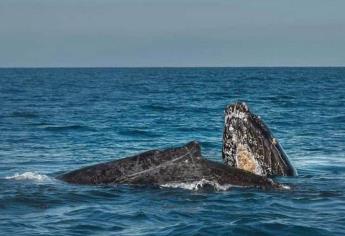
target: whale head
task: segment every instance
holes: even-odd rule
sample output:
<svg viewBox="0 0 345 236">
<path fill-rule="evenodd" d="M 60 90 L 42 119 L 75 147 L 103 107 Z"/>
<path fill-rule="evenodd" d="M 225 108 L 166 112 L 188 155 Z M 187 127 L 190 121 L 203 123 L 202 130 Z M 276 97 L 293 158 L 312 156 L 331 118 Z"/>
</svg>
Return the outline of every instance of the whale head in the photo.
<svg viewBox="0 0 345 236">
<path fill-rule="evenodd" d="M 292 176 L 297 175 L 296 171 L 289 161 L 287 156 L 276 138 L 274 137 L 269 129 L 259 117 L 251 113 L 246 103 L 235 103 L 226 107 L 225 112 L 225 124 L 223 136 L 223 145 L 222 156 L 225 163 L 230 166 L 246 170 L 262 176 Z"/>
</svg>

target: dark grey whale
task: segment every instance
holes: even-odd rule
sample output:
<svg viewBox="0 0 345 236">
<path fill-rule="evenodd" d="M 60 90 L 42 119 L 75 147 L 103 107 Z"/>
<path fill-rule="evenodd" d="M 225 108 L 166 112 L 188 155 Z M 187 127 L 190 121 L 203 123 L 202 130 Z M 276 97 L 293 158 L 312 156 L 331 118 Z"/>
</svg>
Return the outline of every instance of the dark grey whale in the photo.
<svg viewBox="0 0 345 236">
<path fill-rule="evenodd" d="M 248 106 L 244 103 L 236 103 L 226 107 L 225 114 L 223 141 L 223 147 L 222 156 L 225 163 L 230 166 L 246 170 L 261 176 L 293 176 L 297 175 L 296 171 L 289 160 L 278 141 L 273 135 L 265 123 L 257 116 L 250 112 Z"/>
<path fill-rule="evenodd" d="M 181 147 L 149 151 L 133 156 L 108 162 L 86 167 L 58 176 L 58 178 L 69 183 L 80 184 L 119 184 L 142 185 L 149 185 L 158 186 L 177 183 L 191 183 L 201 181 L 207 184 L 214 185 L 248 186 L 252 187 L 269 188 L 281 188 L 282 186 L 265 177 L 256 175 L 247 171 L 225 165 L 221 163 L 204 159 L 201 155 L 200 145 L 194 141 Z"/>
<path fill-rule="evenodd" d="M 129 157 L 86 167 L 58 176 L 58 178 L 69 183 L 80 184 L 120 184 L 160 186 L 165 185 L 196 183 L 200 183 L 215 186 L 248 186 L 266 188 L 282 188 L 284 187 L 267 177 L 272 176 L 283 175 L 287 176 L 296 175 L 296 171 L 291 164 L 283 150 L 268 128 L 259 117 L 251 113 L 245 103 L 238 103 L 227 106 L 225 110 L 225 124 L 223 138 L 223 151 L 222 153 L 224 164 L 202 158 L 200 146 L 197 142 L 193 141 L 181 147 L 171 148 L 160 150 L 153 150 Z"/>
</svg>

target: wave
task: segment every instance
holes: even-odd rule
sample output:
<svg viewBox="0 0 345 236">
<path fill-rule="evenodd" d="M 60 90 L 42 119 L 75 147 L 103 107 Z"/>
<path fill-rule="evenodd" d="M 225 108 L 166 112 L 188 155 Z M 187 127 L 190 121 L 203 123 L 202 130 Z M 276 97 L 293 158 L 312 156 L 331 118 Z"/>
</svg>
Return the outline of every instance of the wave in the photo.
<svg viewBox="0 0 345 236">
<path fill-rule="evenodd" d="M 10 115 L 10 117 L 14 117 L 29 118 L 35 118 L 39 117 L 39 114 L 37 112 L 23 111 L 18 111 L 16 112 L 12 112 Z"/>
<path fill-rule="evenodd" d="M 161 185 L 160 186 L 160 187 L 167 188 L 180 188 L 195 191 L 206 189 L 211 189 L 217 191 L 226 191 L 230 189 L 234 185 L 225 184 L 227 185 L 222 185 L 217 182 L 203 179 L 199 181 L 195 181 L 187 183 L 177 182 L 173 182 Z"/>
<path fill-rule="evenodd" d="M 149 131 L 137 129 L 129 129 L 125 130 L 122 130 L 117 133 L 124 136 L 136 137 L 139 136 L 144 137 L 148 137 L 153 138 L 160 137 L 163 135 Z"/>
<path fill-rule="evenodd" d="M 93 129 L 87 126 L 79 125 L 66 125 L 64 126 L 46 126 L 42 129 L 49 131 L 57 131 L 55 132 L 64 131 L 76 130 L 81 131 L 88 131 Z"/>
<path fill-rule="evenodd" d="M 37 173 L 38 172 L 25 172 L 21 174 L 17 173 L 12 176 L 8 176 L 4 178 L 6 179 L 11 180 L 29 180 L 41 182 L 43 181 L 47 181 L 51 179 L 49 176 Z"/>
<path fill-rule="evenodd" d="M 149 105 L 145 105 L 144 104 L 143 109 L 148 110 L 160 112 L 175 110 L 176 108 L 174 106 L 166 105 L 167 106 L 155 104 L 151 104 Z"/>
</svg>

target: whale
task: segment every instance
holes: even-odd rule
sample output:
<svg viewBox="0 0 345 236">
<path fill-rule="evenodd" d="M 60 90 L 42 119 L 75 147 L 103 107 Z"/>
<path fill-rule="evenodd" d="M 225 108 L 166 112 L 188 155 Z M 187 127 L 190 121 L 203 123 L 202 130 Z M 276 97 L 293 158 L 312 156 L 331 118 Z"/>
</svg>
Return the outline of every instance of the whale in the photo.
<svg viewBox="0 0 345 236">
<path fill-rule="evenodd" d="M 283 186 L 275 182 L 272 179 L 252 173 L 246 170 L 232 167 L 221 162 L 213 161 L 202 157 L 200 143 L 193 141 L 179 147 L 151 150 L 128 157 L 107 162 L 84 167 L 58 176 L 57 178 L 63 181 L 74 184 L 93 185 L 103 184 L 110 185 L 115 185 L 122 184 L 138 186 L 167 186 L 182 183 L 202 183 L 206 186 L 214 187 L 215 186 L 230 186 L 255 187 L 265 189 L 271 188 L 280 190 Z"/>
<path fill-rule="evenodd" d="M 57 176 L 61 180 L 73 184 L 96 185 L 103 184 L 112 185 L 122 184 L 140 186 L 176 186 L 183 184 L 201 183 L 206 186 L 237 186 L 281 189 L 286 187 L 274 181 L 270 177 L 279 176 L 295 176 L 297 173 L 278 141 L 261 118 L 250 111 L 246 103 L 238 102 L 225 107 L 222 156 L 223 162 L 206 159 L 202 156 L 200 144 L 196 141 L 192 141 L 182 146 L 151 150 L 131 156 L 80 168 Z"/>
<path fill-rule="evenodd" d="M 251 112 L 248 106 L 245 102 L 239 102 L 229 105 L 225 108 L 222 157 L 225 164 L 232 167 L 245 170 L 261 176 L 296 176 L 297 172 L 291 163 L 288 157 L 284 151 L 277 138 L 275 138 L 270 130 L 260 117 Z"/>
</svg>

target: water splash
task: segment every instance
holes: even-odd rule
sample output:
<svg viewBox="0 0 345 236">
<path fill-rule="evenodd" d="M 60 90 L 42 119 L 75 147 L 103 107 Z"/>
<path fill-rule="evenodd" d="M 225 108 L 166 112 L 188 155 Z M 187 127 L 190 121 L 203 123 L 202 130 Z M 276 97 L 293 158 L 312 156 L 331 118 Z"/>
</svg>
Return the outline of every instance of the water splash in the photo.
<svg viewBox="0 0 345 236">
<path fill-rule="evenodd" d="M 25 172 L 21 174 L 17 173 L 12 176 L 8 176 L 4 178 L 6 179 L 13 180 L 28 180 L 41 182 L 45 181 L 49 181 L 51 178 L 46 175 L 40 174 L 36 172 Z"/>
<path fill-rule="evenodd" d="M 233 187 L 232 185 L 222 185 L 217 182 L 203 179 L 199 181 L 187 182 L 188 183 L 177 182 L 173 182 L 161 185 L 161 187 L 168 188 L 180 188 L 189 190 L 196 191 L 204 189 L 208 189 L 210 188 L 216 191 L 226 191 Z"/>
</svg>

